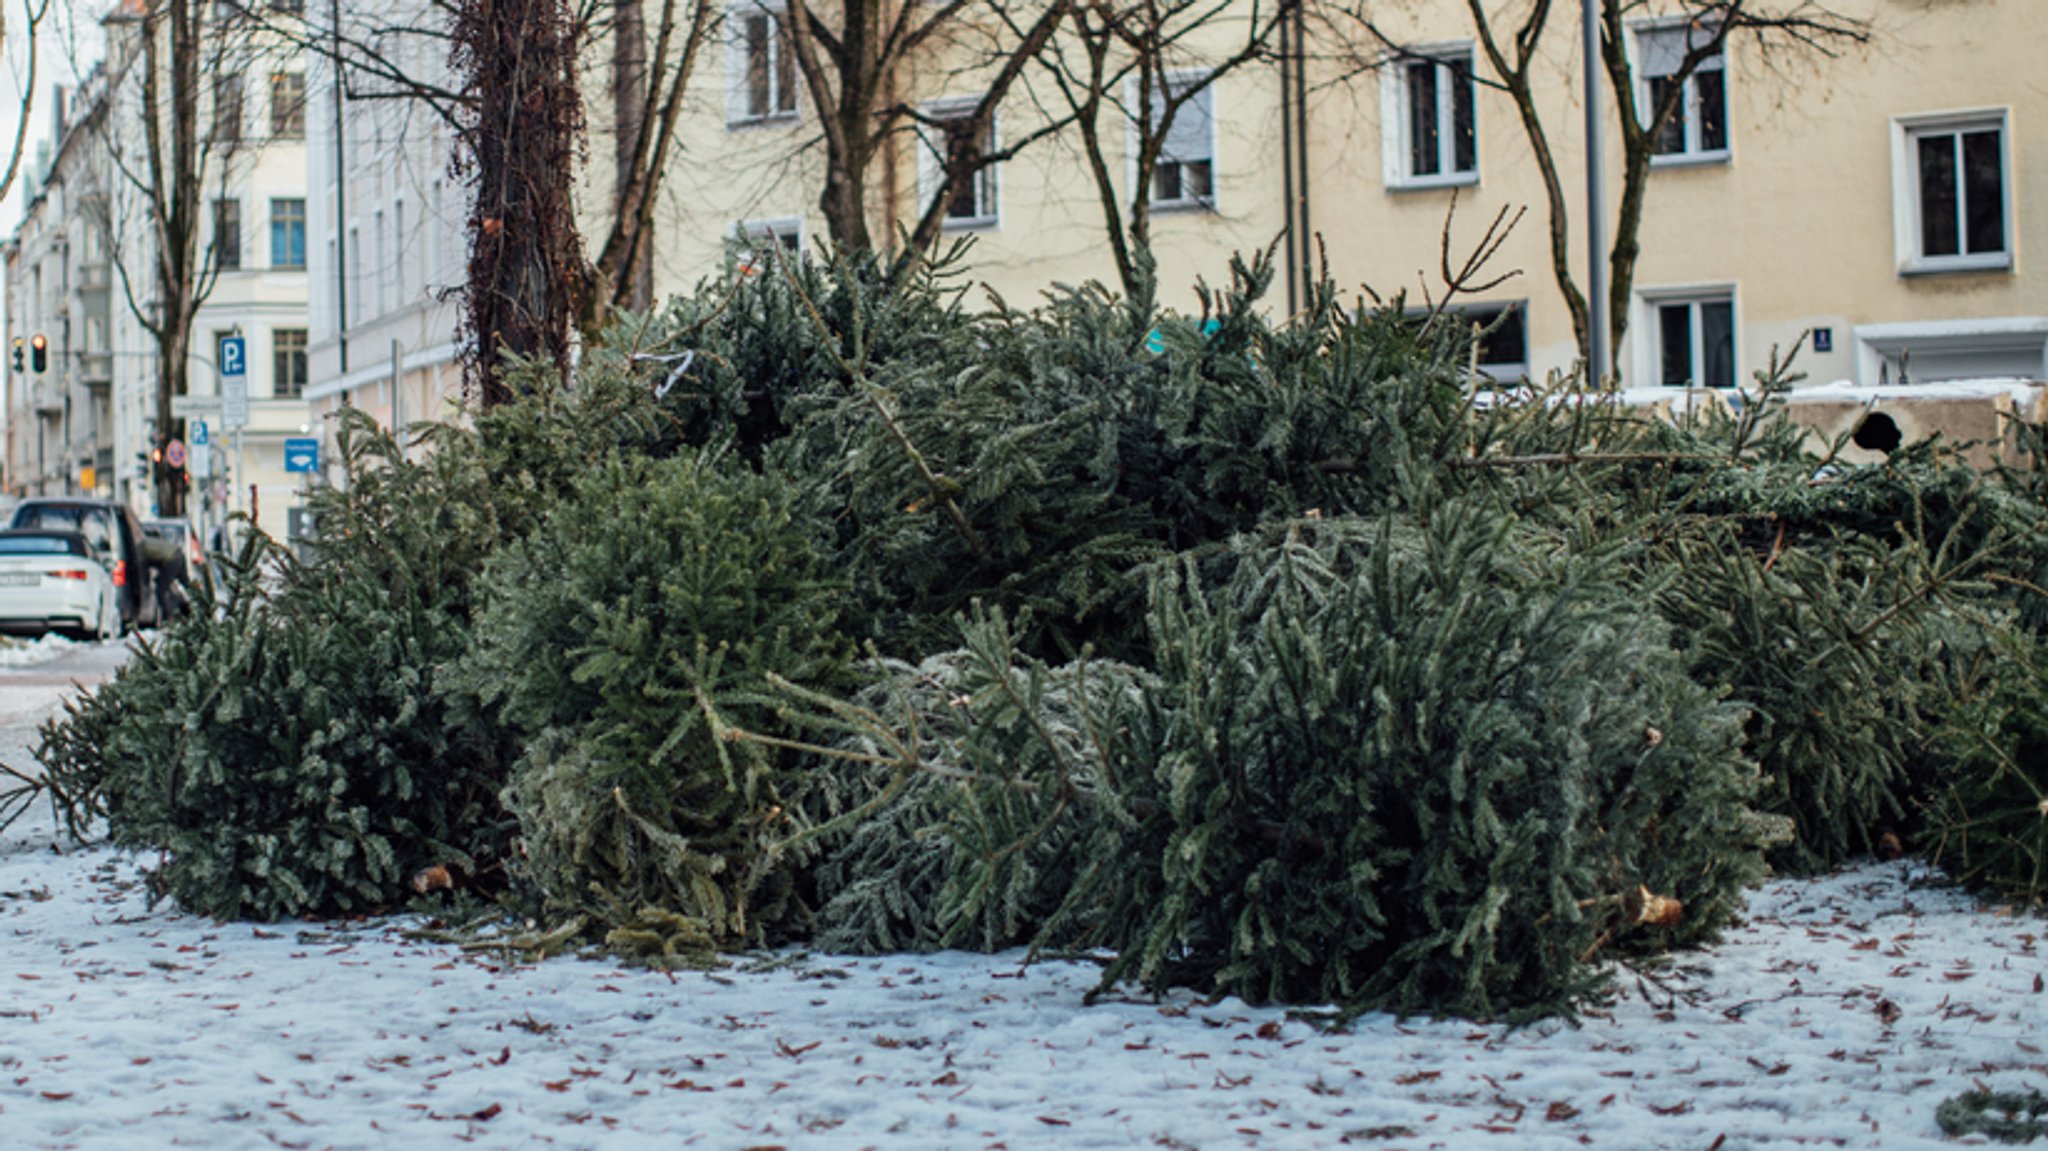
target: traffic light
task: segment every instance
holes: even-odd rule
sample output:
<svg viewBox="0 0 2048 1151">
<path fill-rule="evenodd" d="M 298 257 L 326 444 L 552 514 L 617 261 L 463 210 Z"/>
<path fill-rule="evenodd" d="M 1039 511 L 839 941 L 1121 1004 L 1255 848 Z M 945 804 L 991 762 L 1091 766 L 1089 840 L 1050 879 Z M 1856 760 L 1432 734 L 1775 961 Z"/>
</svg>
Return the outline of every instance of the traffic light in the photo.
<svg viewBox="0 0 2048 1151">
<path fill-rule="evenodd" d="M 21 337 L 17 336 L 12 339 L 12 370 L 18 373 L 24 371 L 25 340 Z"/>
<path fill-rule="evenodd" d="M 47 369 L 48 357 L 47 353 L 48 343 L 46 335 L 38 333 L 31 339 L 31 365 L 35 373 L 44 373 Z"/>
</svg>

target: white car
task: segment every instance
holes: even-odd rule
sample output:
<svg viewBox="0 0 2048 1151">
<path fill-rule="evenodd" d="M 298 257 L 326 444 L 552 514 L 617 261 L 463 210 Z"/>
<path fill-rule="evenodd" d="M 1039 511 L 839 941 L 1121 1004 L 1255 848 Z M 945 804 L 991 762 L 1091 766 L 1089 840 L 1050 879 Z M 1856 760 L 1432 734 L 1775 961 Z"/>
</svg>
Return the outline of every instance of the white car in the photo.
<svg viewBox="0 0 2048 1151">
<path fill-rule="evenodd" d="M 0 530 L 0 632 L 38 635 L 57 629 L 80 638 L 104 640 L 120 636 L 122 628 L 119 600 L 106 557 L 99 555 L 83 534 L 72 531 L 33 529 Z"/>
</svg>

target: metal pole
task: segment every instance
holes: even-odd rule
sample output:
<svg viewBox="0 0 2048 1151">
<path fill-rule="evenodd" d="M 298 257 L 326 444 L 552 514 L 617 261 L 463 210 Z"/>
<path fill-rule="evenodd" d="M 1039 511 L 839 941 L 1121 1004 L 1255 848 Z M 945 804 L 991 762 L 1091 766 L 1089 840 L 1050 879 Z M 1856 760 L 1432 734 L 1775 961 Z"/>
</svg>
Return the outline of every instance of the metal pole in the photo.
<svg viewBox="0 0 2048 1151">
<path fill-rule="evenodd" d="M 1302 284 L 1305 305 L 1312 297 L 1316 277 L 1320 270 L 1315 264 L 1314 236 L 1310 214 L 1311 200 L 1309 177 L 1308 130 L 1305 75 L 1307 63 L 1305 31 L 1305 0 L 1298 0 L 1293 9 L 1295 67 L 1293 77 L 1295 88 L 1295 161 L 1297 165 L 1296 186 L 1299 199 L 1299 222 Z"/>
<path fill-rule="evenodd" d="M 391 342 L 391 393 L 392 427 L 393 431 L 403 451 L 405 423 L 401 395 L 402 373 L 402 351 L 400 341 L 394 338 Z"/>
<path fill-rule="evenodd" d="M 1590 383 L 1598 386 L 1607 383 L 1612 375 L 1611 360 L 1604 215 L 1602 124 L 1600 93 L 1600 7 L 1604 0 L 1582 0 L 1585 71 L 1584 83 L 1588 276 L 1589 329 L 1587 369 Z"/>
<path fill-rule="evenodd" d="M 346 127 L 344 109 L 344 66 L 340 48 L 340 0 L 330 3 L 332 85 L 334 120 L 335 205 L 334 209 L 335 247 L 336 325 L 338 336 L 339 372 L 344 375 L 348 372 L 348 288 L 346 270 L 348 265 L 346 164 Z"/>
<path fill-rule="evenodd" d="M 1301 248 L 1293 180 L 1294 176 L 1291 67 L 1293 58 L 1289 41 L 1292 26 L 1283 18 L 1278 29 L 1280 43 L 1279 66 L 1283 192 L 1285 211 L 1283 232 L 1286 244 L 1285 264 L 1287 313 L 1290 317 L 1297 311 L 1298 257 Z"/>
<path fill-rule="evenodd" d="M 248 474 L 245 466 L 243 429 L 239 425 L 231 431 L 235 456 L 233 479 L 237 484 L 247 481 Z M 251 525 L 254 526 L 256 514 L 255 498 L 256 484 L 249 483 L 250 499 L 250 513 Z"/>
</svg>

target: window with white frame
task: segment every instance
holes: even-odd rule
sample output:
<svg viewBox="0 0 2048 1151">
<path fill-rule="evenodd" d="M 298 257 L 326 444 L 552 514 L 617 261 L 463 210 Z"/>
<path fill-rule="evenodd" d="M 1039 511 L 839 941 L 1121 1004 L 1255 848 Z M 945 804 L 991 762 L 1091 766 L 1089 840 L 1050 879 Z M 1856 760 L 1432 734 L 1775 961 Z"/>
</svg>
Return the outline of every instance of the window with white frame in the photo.
<svg viewBox="0 0 2048 1151">
<path fill-rule="evenodd" d="M 1512 384 L 1521 382 L 1528 376 L 1528 352 L 1526 319 L 1527 301 L 1502 301 L 1451 305 L 1435 322 L 1459 325 L 1460 335 L 1472 341 L 1460 363 L 1475 370 L 1477 375 L 1495 383 Z M 1419 324 L 1432 313 L 1429 308 L 1409 308 L 1406 314 L 1411 321 Z"/>
<path fill-rule="evenodd" d="M 802 247 L 801 219 L 794 217 L 746 220 L 735 223 L 727 240 L 729 249 L 733 254 L 740 272 L 746 276 L 765 269 L 777 258 L 793 259 L 800 258 Z"/>
<path fill-rule="evenodd" d="M 1669 387 L 1733 387 L 1736 381 L 1735 313 L 1733 295 L 1720 292 L 1686 296 L 1664 296 L 1647 300 L 1655 358 L 1653 367 L 1658 385 Z"/>
<path fill-rule="evenodd" d="M 279 269 L 304 269 L 306 265 L 306 206 L 303 198 L 274 198 L 270 201 L 271 217 L 271 267 Z"/>
<path fill-rule="evenodd" d="M 303 139 L 305 135 L 305 121 L 306 99 L 304 77 L 302 72 L 276 72 L 271 77 L 270 102 L 271 135 L 278 138 Z"/>
<path fill-rule="evenodd" d="M 242 263 L 242 231 L 239 199 L 230 197 L 213 200 L 214 230 L 213 243 L 214 265 L 220 271 L 240 270 Z"/>
<path fill-rule="evenodd" d="M 945 186 L 949 167 L 972 168 L 971 174 L 948 192 L 944 209 L 944 224 L 950 228 L 990 227 L 998 222 L 997 166 L 980 162 L 999 148 L 995 115 L 977 126 L 972 116 L 980 101 L 962 100 L 928 105 L 924 111 L 930 122 L 923 126 L 924 145 L 920 150 L 919 182 L 921 198 L 927 202 Z"/>
<path fill-rule="evenodd" d="M 242 139 L 244 76 L 239 72 L 217 72 L 213 77 L 214 113 L 212 137 L 216 142 L 236 142 Z"/>
<path fill-rule="evenodd" d="M 786 14 L 780 7 L 752 5 L 736 8 L 729 17 L 727 123 L 741 125 L 795 117 L 797 109 L 797 73 L 795 57 L 791 49 Z"/>
<path fill-rule="evenodd" d="M 1149 95 L 1147 120 L 1154 134 L 1163 122 L 1165 129 L 1157 157 L 1147 175 L 1151 205 L 1156 208 L 1207 207 L 1214 206 L 1214 90 L 1208 75 L 1169 78 Z M 1173 108 L 1171 120 L 1167 121 L 1168 106 Z"/>
<path fill-rule="evenodd" d="M 1428 187 L 1477 182 L 1475 87 L 1470 46 L 1403 51 L 1383 72 L 1382 108 L 1388 185 L 1395 187 Z"/>
<path fill-rule="evenodd" d="M 1654 25 L 1636 28 L 1641 114 L 1647 121 L 1676 90 L 1677 96 L 1674 112 L 1652 139 L 1653 162 L 1669 163 L 1725 160 L 1729 154 L 1728 110 L 1725 61 L 1720 48 L 1701 59 L 1690 73 L 1679 79 L 1686 60 L 1696 51 L 1715 44 L 1721 35 L 1719 27 L 1690 22 L 1678 24 Z"/>
<path fill-rule="evenodd" d="M 300 328 L 273 329 L 273 397 L 278 398 L 296 398 L 302 396 L 308 380 L 307 330 Z"/>
<path fill-rule="evenodd" d="M 1894 122 L 1895 203 L 1902 268 L 1910 272 L 1969 271 L 2011 267 L 2008 135 L 2004 111 L 1991 112 L 1902 119 Z"/>
<path fill-rule="evenodd" d="M 1528 353 L 1526 319 L 1526 303 L 1518 301 L 1506 303 L 1482 303 L 1459 306 L 1453 314 L 1472 331 L 1475 341 L 1473 362 L 1480 374 L 1497 383 L 1518 383 L 1528 376 Z"/>
</svg>

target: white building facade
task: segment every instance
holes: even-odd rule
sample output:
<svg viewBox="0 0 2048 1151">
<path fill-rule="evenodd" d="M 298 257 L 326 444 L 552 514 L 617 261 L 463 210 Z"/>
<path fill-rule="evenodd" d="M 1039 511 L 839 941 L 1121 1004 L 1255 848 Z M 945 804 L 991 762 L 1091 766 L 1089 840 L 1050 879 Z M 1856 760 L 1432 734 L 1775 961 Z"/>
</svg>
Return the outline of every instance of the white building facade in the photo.
<svg viewBox="0 0 2048 1151">
<path fill-rule="evenodd" d="M 332 413 L 345 405 L 361 409 L 389 429 L 449 417 L 461 393 L 462 365 L 458 354 L 459 292 L 465 272 L 467 193 L 452 171 L 456 134 L 437 101 L 399 94 L 398 82 L 356 69 L 336 69 L 329 54 L 310 60 L 308 187 L 314 192 L 309 207 L 310 383 L 306 390 L 327 471 L 334 471 Z M 364 7 L 317 6 L 307 18 L 324 23 L 324 39 L 334 43 L 337 20 L 345 57 L 353 44 L 373 50 L 384 65 L 419 83 L 451 90 L 445 37 L 419 34 L 446 12 L 419 0 L 388 0 Z"/>
<path fill-rule="evenodd" d="M 5 246 L 8 332 L 5 491 L 14 496 L 51 495 L 116 496 L 121 488 L 113 432 L 110 309 L 111 264 L 105 219 L 104 153 L 96 145 L 104 87 L 103 75 L 95 70 L 75 92 L 59 88 L 53 95 L 51 144 L 27 178 L 33 182 L 21 226 Z"/>
<path fill-rule="evenodd" d="M 158 237 L 150 219 L 163 200 L 147 180 L 143 36 L 164 36 L 159 4 L 126 0 L 105 21 L 107 56 L 68 104 L 73 115 L 58 125 L 52 164 L 7 252 L 10 327 L 30 341 L 40 332 L 50 343 L 45 370 L 10 371 L 6 488 L 15 494 L 74 493 L 121 499 L 145 517 L 160 511 L 151 472 L 157 429 L 157 341 L 149 326 L 162 311 L 154 274 Z M 204 528 L 235 512 L 253 514 L 264 529 L 281 535 L 305 480 L 285 471 L 284 441 L 307 427 L 305 74 L 302 55 L 229 5 L 205 4 L 208 31 L 197 106 L 202 304 L 192 327 L 186 395 L 174 398 L 173 454 L 187 460 L 187 515 Z M 221 425 L 219 348 L 227 335 L 240 337 L 247 351 L 248 419 L 238 441 Z M 159 70 L 158 104 L 168 103 L 165 70 Z"/>
</svg>

